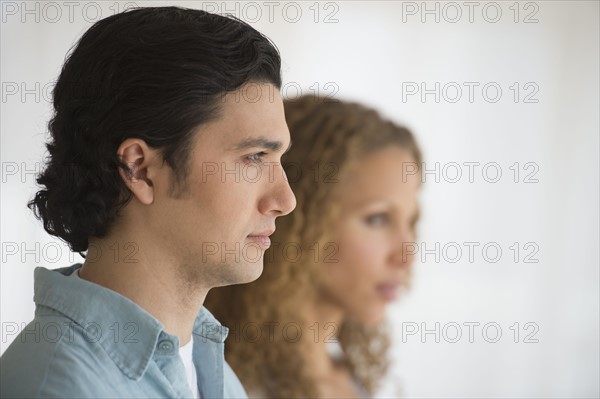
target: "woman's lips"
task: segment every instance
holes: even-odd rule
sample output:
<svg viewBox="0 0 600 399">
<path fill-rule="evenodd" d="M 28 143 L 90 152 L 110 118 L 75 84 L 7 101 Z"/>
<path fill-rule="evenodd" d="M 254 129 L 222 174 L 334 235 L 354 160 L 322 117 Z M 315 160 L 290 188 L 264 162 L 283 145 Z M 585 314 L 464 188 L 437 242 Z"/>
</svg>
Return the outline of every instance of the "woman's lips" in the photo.
<svg viewBox="0 0 600 399">
<path fill-rule="evenodd" d="M 396 299 L 398 295 L 399 289 L 404 285 L 401 283 L 386 283 L 384 284 L 380 284 L 376 286 L 376 290 L 380 296 L 381 296 L 387 301 L 392 301 Z"/>
<path fill-rule="evenodd" d="M 255 243 L 261 247 L 268 248 L 270 247 L 271 243 L 269 236 L 264 235 L 250 236 L 250 235 L 246 238 L 250 241 Z"/>
</svg>

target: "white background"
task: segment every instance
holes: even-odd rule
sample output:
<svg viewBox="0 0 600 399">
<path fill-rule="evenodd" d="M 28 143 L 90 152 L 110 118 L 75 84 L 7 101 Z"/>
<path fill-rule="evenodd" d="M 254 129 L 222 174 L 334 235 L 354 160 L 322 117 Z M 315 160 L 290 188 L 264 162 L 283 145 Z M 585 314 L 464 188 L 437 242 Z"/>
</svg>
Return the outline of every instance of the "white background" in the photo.
<svg viewBox="0 0 600 399">
<path fill-rule="evenodd" d="M 424 152 L 428 173 L 422 194 L 423 215 L 419 241 L 431 252 L 418 254 L 413 292 L 389 309 L 394 331 L 393 368 L 380 394 L 384 396 L 435 397 L 599 397 L 599 389 L 599 79 L 599 3 L 595 1 L 479 2 L 472 3 L 368 1 L 240 3 L 181 2 L 177 5 L 236 14 L 270 37 L 281 51 L 286 95 L 293 96 L 297 89 L 363 102 L 380 110 L 386 116 L 413 129 Z M 50 238 L 25 205 L 35 192 L 34 176 L 44 156 L 50 92 L 68 50 L 93 22 L 124 8 L 114 1 L 41 3 L 2 1 L 1 76 L 2 83 L 1 148 L 2 172 L 1 232 L 2 248 L 1 287 L 2 352 L 14 337 L 13 331 L 33 317 L 33 270 L 36 266 L 63 267 L 81 259 L 69 254 L 66 245 Z M 431 94 L 408 94 L 407 88 L 420 88 L 422 81 Z M 479 162 L 470 182 L 466 162 Z M 493 246 L 482 252 L 486 242 L 503 250 L 497 263 Z M 470 261 L 466 242 L 479 242 Z M 162 5 L 166 2 L 135 2 L 139 6 Z M 468 322 L 477 323 L 470 343 Z M 462 177 L 453 184 L 457 165 L 461 166 Z M 498 341 L 492 344 L 496 326 L 502 330 Z M 467 84 L 476 84 L 471 102 Z M 498 182 L 490 183 L 499 168 L 502 174 Z M 435 82 L 439 82 L 439 102 L 435 101 Z M 455 103 L 456 87 L 462 88 L 462 95 Z M 455 263 L 457 245 L 464 251 Z M 453 344 L 459 326 L 463 335 Z M 520 249 L 516 261 L 514 245 L 516 241 Z M 503 91 L 494 103 L 497 86 Z M 440 177 L 435 181 L 436 161 Z M 515 161 L 521 173 L 515 177 Z M 536 249 L 529 259 L 538 263 L 523 262 Z"/>
</svg>

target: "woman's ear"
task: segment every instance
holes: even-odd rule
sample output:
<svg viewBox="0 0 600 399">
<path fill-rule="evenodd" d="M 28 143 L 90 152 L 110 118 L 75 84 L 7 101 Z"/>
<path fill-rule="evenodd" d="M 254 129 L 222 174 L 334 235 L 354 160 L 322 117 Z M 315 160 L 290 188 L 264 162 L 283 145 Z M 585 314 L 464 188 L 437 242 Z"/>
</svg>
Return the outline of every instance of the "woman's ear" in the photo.
<svg viewBox="0 0 600 399">
<path fill-rule="evenodd" d="M 153 204 L 154 198 L 154 185 L 152 180 L 148 177 L 154 173 L 149 173 L 151 168 L 156 167 L 155 163 L 156 157 L 160 155 L 155 150 L 148 147 L 144 140 L 134 138 L 130 138 L 123 141 L 119 147 L 117 153 L 122 162 L 127 165 L 127 169 L 119 168 L 120 175 L 124 182 L 140 203 L 147 205 Z"/>
</svg>

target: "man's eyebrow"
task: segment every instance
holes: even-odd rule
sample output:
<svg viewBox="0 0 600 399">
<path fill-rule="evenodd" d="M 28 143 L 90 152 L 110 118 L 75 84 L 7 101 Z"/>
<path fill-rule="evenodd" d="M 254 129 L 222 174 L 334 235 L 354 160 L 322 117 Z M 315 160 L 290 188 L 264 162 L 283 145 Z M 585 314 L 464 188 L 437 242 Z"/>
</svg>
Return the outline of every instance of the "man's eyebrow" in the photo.
<svg viewBox="0 0 600 399">
<path fill-rule="evenodd" d="M 281 149 L 283 145 L 281 141 L 272 140 L 262 137 L 256 138 L 248 138 L 243 140 L 234 146 L 229 150 L 234 151 L 238 151 L 246 149 L 259 147 L 268 149 L 272 151 L 277 151 Z M 284 153 L 287 153 L 291 147 L 292 144 L 291 139 L 288 147 Z"/>
</svg>

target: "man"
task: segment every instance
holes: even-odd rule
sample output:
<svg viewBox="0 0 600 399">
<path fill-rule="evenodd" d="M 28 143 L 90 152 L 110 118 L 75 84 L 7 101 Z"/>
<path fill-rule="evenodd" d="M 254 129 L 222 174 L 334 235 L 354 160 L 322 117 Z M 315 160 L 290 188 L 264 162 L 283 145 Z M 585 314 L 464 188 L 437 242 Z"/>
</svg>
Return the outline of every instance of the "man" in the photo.
<svg viewBox="0 0 600 399">
<path fill-rule="evenodd" d="M 53 94 L 54 115 L 50 123 L 49 163 L 37 180 L 43 188 L 29 204 L 50 234 L 63 238 L 75 252 L 87 251 L 85 263 L 56 270 L 35 268 L 36 317 L 16 338 L 1 358 L 1 397 L 246 397 L 246 393 L 223 357 L 223 344 L 228 332 L 201 305 L 212 287 L 251 282 L 261 274 L 264 251 L 269 245 L 276 218 L 292 211 L 296 204 L 279 161 L 291 143 L 279 91 L 281 83 L 279 54 L 270 41 L 248 25 L 236 19 L 188 9 L 165 7 L 134 9 L 99 21 L 83 35 L 62 69 Z"/>
</svg>

